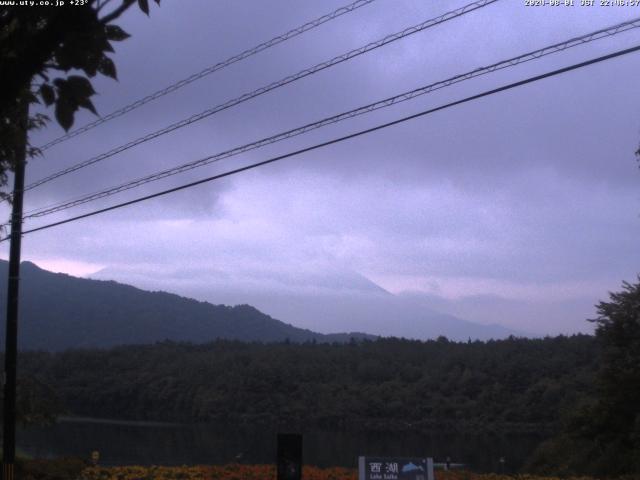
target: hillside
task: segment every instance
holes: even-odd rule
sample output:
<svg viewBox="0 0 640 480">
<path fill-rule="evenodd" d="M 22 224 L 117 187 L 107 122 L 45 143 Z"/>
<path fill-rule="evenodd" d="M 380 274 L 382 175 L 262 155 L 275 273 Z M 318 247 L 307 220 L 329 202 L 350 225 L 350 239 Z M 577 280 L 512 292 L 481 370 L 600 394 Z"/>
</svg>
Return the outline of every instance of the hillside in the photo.
<svg viewBox="0 0 640 480">
<path fill-rule="evenodd" d="M 228 306 L 211 304 L 164 292 L 151 292 L 111 281 L 90 280 L 44 270 L 30 262 L 23 262 L 21 272 L 21 298 L 19 332 L 19 348 L 24 349 L 62 350 L 68 348 L 102 348 L 126 344 L 148 344 L 168 339 L 176 341 L 206 342 L 218 338 L 268 342 L 289 340 L 295 342 L 315 340 L 319 342 L 347 341 L 352 337 L 360 338 L 366 335 L 354 333 L 324 334 L 298 328 L 270 317 L 248 305 Z M 5 306 L 8 262 L 0 260 L 0 304 Z M 3 326 L 6 313 L 3 306 L 0 317 Z M 4 347 L 4 327 L 0 336 Z"/>
<path fill-rule="evenodd" d="M 374 335 L 400 337 L 425 340 L 445 336 L 450 339 L 464 341 L 470 338 L 482 340 L 506 338 L 510 336 L 529 336 L 524 332 L 511 329 L 495 323 L 517 323 L 520 314 L 514 311 L 510 319 L 498 314 L 495 318 L 484 318 L 482 324 L 477 322 L 472 308 L 463 315 L 447 313 L 448 302 L 438 302 L 436 298 L 423 298 L 414 295 L 392 294 L 362 275 L 347 268 L 299 269 L 293 272 L 272 271 L 268 269 L 239 275 L 228 267 L 219 269 L 187 267 L 174 267 L 160 270 L 137 265 L 125 268 L 109 267 L 93 274 L 91 278 L 129 283 L 146 290 L 170 291 L 188 297 L 225 305 L 248 304 L 273 317 L 300 327 L 326 333 L 334 331 L 363 331 Z"/>
</svg>

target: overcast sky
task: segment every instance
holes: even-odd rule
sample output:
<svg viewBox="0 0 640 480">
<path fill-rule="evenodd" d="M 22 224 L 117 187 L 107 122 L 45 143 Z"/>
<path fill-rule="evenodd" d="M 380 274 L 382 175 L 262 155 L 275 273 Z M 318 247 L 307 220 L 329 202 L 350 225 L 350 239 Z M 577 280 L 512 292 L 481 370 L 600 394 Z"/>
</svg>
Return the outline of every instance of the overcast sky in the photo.
<svg viewBox="0 0 640 480">
<path fill-rule="evenodd" d="M 392 294 L 431 298 L 433 307 L 482 323 L 496 323 L 536 334 L 591 331 L 585 318 L 595 316 L 593 305 L 640 273 L 640 173 L 634 154 L 640 140 L 639 52 L 456 107 L 249 172 L 113 212 L 24 236 L 23 257 L 53 271 L 113 278 L 220 302 L 208 278 L 225 279 L 239 291 L 265 287 L 285 292 L 303 281 L 310 291 L 327 289 L 327 279 L 364 277 Z M 524 7 L 524 0 L 503 0 L 264 95 L 27 193 L 25 210 L 65 200 L 211 154 L 640 15 L 640 7 L 574 7 Z M 102 115 L 241 51 L 346 4 L 346 0 L 298 1 L 163 1 L 148 18 L 134 8 L 119 22 L 133 37 L 118 45 L 114 56 L 120 80 L 96 79 L 96 107 Z M 47 151 L 28 165 L 29 182 L 322 61 L 468 3 L 463 1 L 378 0 L 367 6 L 205 78 L 185 88 Z M 288 152 L 508 83 L 640 43 L 640 28 L 448 88 L 391 108 L 345 122 L 59 214 L 26 222 L 27 229 Z M 54 123 L 32 139 L 36 146 L 63 133 Z M 349 280 L 330 282 L 329 287 L 349 293 Z M 303 324 L 320 331 L 336 330 L 328 319 L 326 324 Z M 76 127 L 92 120 L 91 113 L 77 116 Z"/>
</svg>

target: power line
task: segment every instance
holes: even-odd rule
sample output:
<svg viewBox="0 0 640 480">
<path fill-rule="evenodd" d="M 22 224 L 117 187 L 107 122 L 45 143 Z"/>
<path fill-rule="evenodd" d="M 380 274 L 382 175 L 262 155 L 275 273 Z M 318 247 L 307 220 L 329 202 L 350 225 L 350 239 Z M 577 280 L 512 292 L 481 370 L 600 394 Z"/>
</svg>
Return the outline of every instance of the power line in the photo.
<svg viewBox="0 0 640 480">
<path fill-rule="evenodd" d="M 142 106 L 177 90 L 215 72 L 286 41 L 343 15 L 352 12 L 376 0 L 358 0 L 352 3 L 337 9 L 287 32 L 217 63 L 189 76 L 134 102 L 52 140 L 38 148 L 42 151 L 88 131 L 108 121 L 121 116 Z"/>
<path fill-rule="evenodd" d="M 528 84 L 611 59 L 632 53 L 640 50 L 640 45 L 632 47 L 559 69 L 512 83 L 430 109 L 392 121 L 308 147 L 229 171 L 138 198 L 125 202 L 90 212 L 67 219 L 24 231 L 23 234 L 28 234 L 79 220 L 162 196 L 249 170 L 318 149 L 377 131 L 455 106 Z M 3 237 L 0 241 L 5 241 L 10 237 Z"/>
<path fill-rule="evenodd" d="M 482 75 L 530 61 L 580 45 L 604 38 L 612 36 L 631 29 L 640 27 L 640 17 L 635 19 L 602 29 L 549 46 L 483 67 L 391 97 L 290 130 L 268 137 L 210 156 L 133 180 L 120 185 L 79 197 L 60 203 L 32 210 L 26 213 L 24 218 L 37 218 L 71 208 L 92 201 L 114 195 L 133 188 L 237 155 L 335 123 L 380 109 L 385 108 Z"/>
<path fill-rule="evenodd" d="M 478 0 L 465 6 L 390 35 L 359 48 L 355 49 L 309 68 L 303 70 L 255 90 L 213 107 L 154 132 L 138 138 L 104 153 L 59 171 L 26 186 L 24 191 L 29 190 L 55 179 L 106 159 L 143 143 L 201 120 L 219 112 L 281 87 L 349 60 L 360 55 L 447 21 L 492 4 L 499 0 Z"/>
</svg>

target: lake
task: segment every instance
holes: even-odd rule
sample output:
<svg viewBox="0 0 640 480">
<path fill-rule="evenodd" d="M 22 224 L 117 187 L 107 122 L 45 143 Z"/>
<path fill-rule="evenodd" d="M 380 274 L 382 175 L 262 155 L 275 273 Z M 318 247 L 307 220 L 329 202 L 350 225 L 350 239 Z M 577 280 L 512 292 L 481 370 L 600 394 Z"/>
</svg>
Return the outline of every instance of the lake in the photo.
<svg viewBox="0 0 640 480">
<path fill-rule="evenodd" d="M 73 456 L 88 458 L 93 450 L 100 451 L 100 463 L 104 465 L 153 464 L 163 465 L 222 464 L 234 462 L 256 464 L 275 463 L 276 441 L 276 430 L 265 428 L 234 427 L 213 425 L 184 425 L 138 422 L 103 421 L 94 419 L 62 419 L 58 424 L 47 427 L 31 427 L 18 429 L 17 442 L 20 451 L 38 458 Z M 312 431 L 303 433 L 303 463 L 323 467 L 335 466 L 356 467 L 358 455 L 381 456 L 430 456 L 440 463 L 450 456 L 452 462 L 464 463 L 474 470 L 482 472 L 495 471 L 515 472 L 521 466 L 543 438 L 530 435 L 489 436 L 485 435 L 454 435 L 430 433 L 363 433 Z M 499 462 L 500 456 L 505 458 L 504 468 Z"/>
</svg>

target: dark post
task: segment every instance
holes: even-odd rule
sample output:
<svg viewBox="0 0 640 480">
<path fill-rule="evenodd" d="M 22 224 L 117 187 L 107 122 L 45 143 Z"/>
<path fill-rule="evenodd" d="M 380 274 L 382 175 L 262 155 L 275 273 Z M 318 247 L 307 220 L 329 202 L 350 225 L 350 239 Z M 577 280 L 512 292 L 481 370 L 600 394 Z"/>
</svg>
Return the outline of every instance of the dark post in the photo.
<svg viewBox="0 0 640 480">
<path fill-rule="evenodd" d="M 22 227 L 23 197 L 27 140 L 28 102 L 24 98 L 20 103 L 17 119 L 19 127 L 23 131 L 21 137 L 21 145 L 17 145 L 15 151 L 14 181 L 9 260 L 7 305 L 4 388 L 3 459 L 3 480 L 14 480 L 15 446 L 16 404 L 17 337 L 18 307 Z"/>
<path fill-rule="evenodd" d="M 277 434 L 277 480 L 301 480 L 302 466 L 302 435 L 298 434 Z"/>
</svg>

